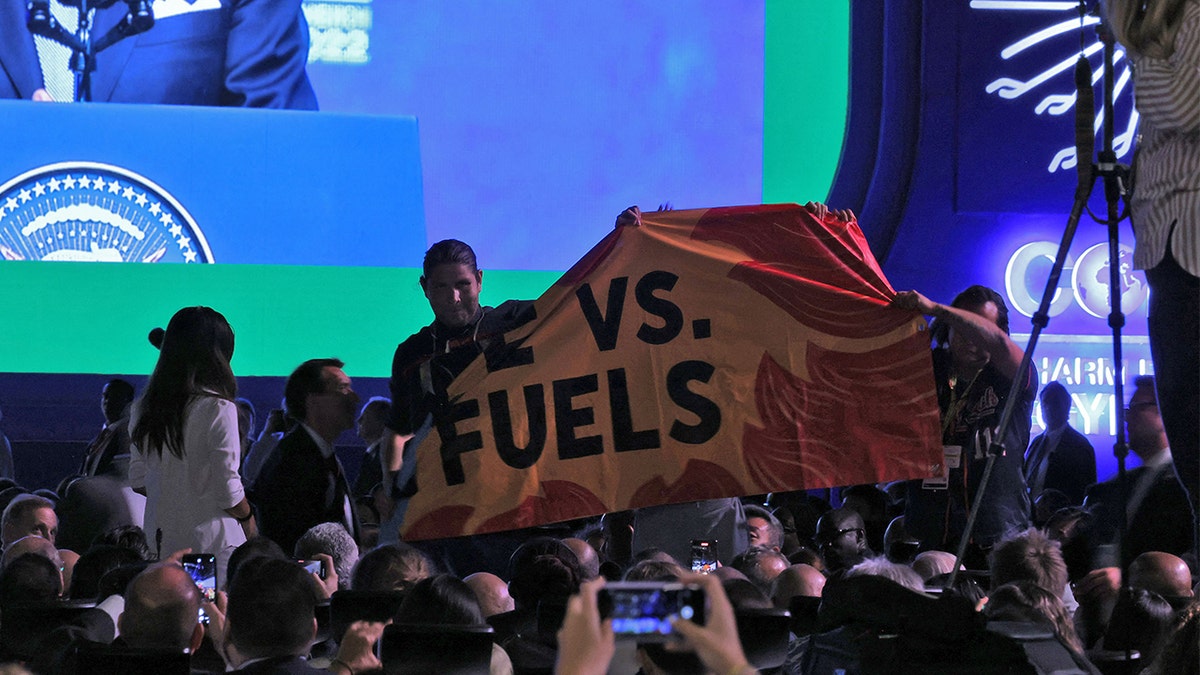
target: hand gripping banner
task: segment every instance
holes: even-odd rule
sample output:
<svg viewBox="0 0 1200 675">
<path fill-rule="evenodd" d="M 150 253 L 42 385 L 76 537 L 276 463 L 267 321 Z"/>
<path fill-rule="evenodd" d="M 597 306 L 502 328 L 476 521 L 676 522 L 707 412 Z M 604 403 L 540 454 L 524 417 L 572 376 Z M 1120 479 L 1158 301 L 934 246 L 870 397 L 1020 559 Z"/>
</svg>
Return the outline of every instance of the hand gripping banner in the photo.
<svg viewBox="0 0 1200 675">
<path fill-rule="evenodd" d="M 537 319 L 505 334 L 454 380 L 433 428 L 416 450 L 418 490 L 409 503 L 402 536 L 409 540 L 457 536 L 512 529 L 619 510 L 685 501 L 932 476 L 940 467 L 942 453 L 928 339 L 923 319 L 886 306 L 894 294 L 855 222 L 845 223 L 831 214 L 821 221 L 796 204 L 645 213 L 640 223 L 617 227 L 535 302 Z"/>
</svg>

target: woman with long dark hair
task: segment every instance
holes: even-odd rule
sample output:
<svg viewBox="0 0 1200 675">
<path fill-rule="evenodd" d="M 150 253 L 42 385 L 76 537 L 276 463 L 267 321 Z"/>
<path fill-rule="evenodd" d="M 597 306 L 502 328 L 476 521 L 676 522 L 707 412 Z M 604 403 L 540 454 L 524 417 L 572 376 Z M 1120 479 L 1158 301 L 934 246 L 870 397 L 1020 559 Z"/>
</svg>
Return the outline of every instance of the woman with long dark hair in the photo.
<svg viewBox="0 0 1200 675">
<path fill-rule="evenodd" d="M 232 549 L 257 532 L 238 472 L 240 449 L 236 403 L 236 381 L 229 365 L 235 348 L 233 331 L 223 316 L 209 307 L 190 307 L 179 310 L 170 321 L 162 339 L 160 356 L 141 398 L 135 403 L 131 416 L 133 447 L 130 468 L 131 487 L 147 497 L 143 527 L 160 557 L 184 548 L 217 555 L 219 576 Z"/>
</svg>

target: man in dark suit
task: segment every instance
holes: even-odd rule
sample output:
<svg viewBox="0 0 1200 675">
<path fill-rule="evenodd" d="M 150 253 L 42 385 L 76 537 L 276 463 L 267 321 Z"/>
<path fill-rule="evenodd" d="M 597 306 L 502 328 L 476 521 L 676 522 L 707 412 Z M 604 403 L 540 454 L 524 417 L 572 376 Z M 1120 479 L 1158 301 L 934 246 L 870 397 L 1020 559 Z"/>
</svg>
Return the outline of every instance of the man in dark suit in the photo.
<svg viewBox="0 0 1200 675">
<path fill-rule="evenodd" d="M 317 109 L 316 98 L 307 76 L 308 32 L 299 0 L 157 0 L 152 4 L 157 21 L 149 31 L 123 40 L 98 54 L 92 80 L 92 100 L 98 102 L 153 103 L 191 105 Z M 0 99 L 72 100 L 68 50 L 28 32 L 26 0 L 0 0 Z M 129 9 L 123 1 L 95 11 L 91 33 L 96 40 L 122 21 Z M 52 11 L 69 29 L 78 16 L 74 8 L 57 8 L 61 0 L 51 0 Z"/>
<path fill-rule="evenodd" d="M 1119 545 L 1119 524 L 1122 517 L 1127 517 L 1130 557 L 1136 557 L 1148 551 L 1159 551 L 1178 555 L 1188 551 L 1192 544 L 1192 524 L 1187 496 L 1175 473 L 1168 441 L 1158 407 L 1153 376 L 1140 376 L 1135 381 L 1135 388 L 1126 411 L 1129 448 L 1140 458 L 1143 465 L 1127 472 L 1128 488 L 1128 501 L 1126 509 L 1122 511 L 1119 477 L 1088 487 L 1085 503 L 1095 513 L 1098 540 L 1103 544 Z M 1118 560 L 1112 559 L 1109 564 L 1117 564 Z"/>
<path fill-rule="evenodd" d="M 89 444 L 80 469 L 80 474 L 86 476 L 106 475 L 128 480 L 128 463 L 130 451 L 129 414 L 135 391 L 131 384 L 121 379 L 112 379 L 102 389 L 101 406 L 105 421 L 105 427 Z"/>
<path fill-rule="evenodd" d="M 263 467 L 251 489 L 251 500 L 255 507 L 260 533 L 275 541 L 289 554 L 293 551 L 297 540 L 312 526 L 325 522 L 342 523 L 358 541 L 358 525 L 351 506 L 351 498 L 344 472 L 334 452 L 334 443 L 338 435 L 354 425 L 359 399 L 351 387 L 351 380 L 342 370 L 343 362 L 336 359 L 312 359 L 300 365 L 289 377 L 285 387 L 285 403 L 288 415 L 301 422 L 282 439 Z"/>
<path fill-rule="evenodd" d="M 1057 382 L 1051 382 L 1044 387 L 1041 393 L 1041 410 L 1047 429 L 1031 443 L 1025 458 L 1024 468 L 1026 483 L 1029 487 L 1031 501 L 1035 501 L 1045 489 L 1056 489 L 1067 495 L 1072 504 L 1081 504 L 1087 487 L 1097 481 L 1095 453 L 1088 439 L 1071 427 L 1068 422 L 1071 406 L 1071 397 L 1065 387 Z"/>
</svg>

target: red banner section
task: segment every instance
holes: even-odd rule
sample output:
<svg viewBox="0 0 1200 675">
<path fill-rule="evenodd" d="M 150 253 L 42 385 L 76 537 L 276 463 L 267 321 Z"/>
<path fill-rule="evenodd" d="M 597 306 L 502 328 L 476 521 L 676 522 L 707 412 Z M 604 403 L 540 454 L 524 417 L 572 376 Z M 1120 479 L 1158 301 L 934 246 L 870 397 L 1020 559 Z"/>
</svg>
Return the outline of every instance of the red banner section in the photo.
<svg viewBox="0 0 1200 675">
<path fill-rule="evenodd" d="M 450 401 L 417 452 L 417 493 L 409 504 L 403 535 L 410 540 L 485 533 L 656 504 L 932 476 L 942 457 L 928 339 L 922 318 L 886 307 L 893 293 L 857 226 L 829 216 L 822 222 L 797 205 L 775 205 L 643 214 L 641 224 L 617 228 L 536 301 L 537 320 L 503 335 L 503 347 L 475 360 L 450 386 Z"/>
</svg>

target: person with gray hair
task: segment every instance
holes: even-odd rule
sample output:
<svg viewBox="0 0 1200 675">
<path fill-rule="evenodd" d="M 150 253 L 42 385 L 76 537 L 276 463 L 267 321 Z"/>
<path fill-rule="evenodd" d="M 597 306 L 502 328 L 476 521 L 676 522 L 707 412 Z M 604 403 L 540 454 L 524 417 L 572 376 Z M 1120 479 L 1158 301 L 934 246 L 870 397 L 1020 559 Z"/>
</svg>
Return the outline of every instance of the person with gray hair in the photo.
<svg viewBox="0 0 1200 675">
<path fill-rule="evenodd" d="M 782 550 L 784 532 L 782 523 L 776 516 L 765 508 L 755 505 L 744 505 L 745 519 L 748 532 L 748 542 L 751 547 L 766 547 L 778 551 Z"/>
<path fill-rule="evenodd" d="M 871 557 L 865 559 L 852 567 L 844 574 L 846 579 L 862 576 L 877 576 L 886 578 L 910 590 L 921 593 L 925 591 L 924 580 L 910 567 L 892 562 L 883 557 Z"/>
<path fill-rule="evenodd" d="M 293 554 L 297 559 L 313 559 L 318 554 L 327 554 L 332 558 L 338 578 L 338 590 L 349 590 L 352 571 L 359 558 L 358 547 L 350 533 L 339 523 L 326 522 L 314 526 L 308 530 L 298 539 Z"/>
</svg>

